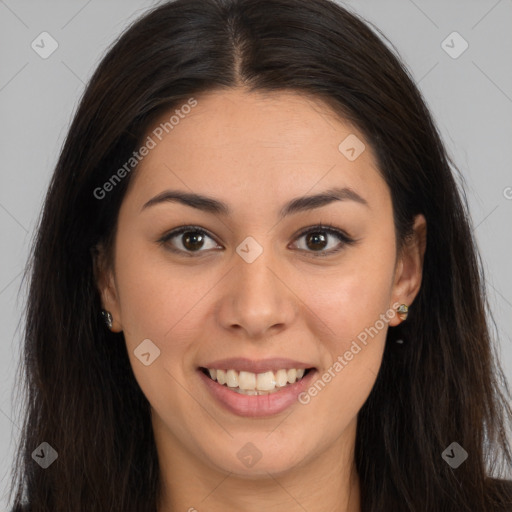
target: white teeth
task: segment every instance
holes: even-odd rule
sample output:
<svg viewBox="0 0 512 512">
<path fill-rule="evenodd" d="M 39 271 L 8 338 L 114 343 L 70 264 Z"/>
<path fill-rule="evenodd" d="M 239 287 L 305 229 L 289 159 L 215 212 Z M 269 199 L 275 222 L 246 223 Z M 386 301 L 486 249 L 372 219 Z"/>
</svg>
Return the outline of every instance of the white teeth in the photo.
<svg viewBox="0 0 512 512">
<path fill-rule="evenodd" d="M 287 372 L 285 369 L 281 369 L 276 372 L 276 386 L 281 387 L 283 387 L 287 385 Z"/>
<path fill-rule="evenodd" d="M 217 371 L 216 369 L 216 379 L 219 384 L 224 385 L 226 382 L 226 372 L 223 370 L 218 369 Z"/>
<path fill-rule="evenodd" d="M 257 376 L 257 384 L 256 386 L 258 390 L 266 391 L 270 391 L 275 389 L 276 380 L 273 372 L 269 370 L 268 372 L 259 374 Z M 242 386 L 239 387 L 243 389 Z"/>
<path fill-rule="evenodd" d="M 303 378 L 306 369 L 302 368 L 300 369 L 281 369 L 275 372 L 269 371 L 262 373 L 256 374 L 252 372 L 242 371 L 238 372 L 233 369 L 224 370 L 220 369 L 207 369 L 212 380 L 216 380 L 221 385 L 225 384 L 234 391 L 248 395 L 255 395 L 271 393 L 276 391 Z"/>
<path fill-rule="evenodd" d="M 226 372 L 226 382 L 228 387 L 234 388 L 238 387 L 239 382 L 238 381 L 238 374 L 239 373 L 234 370 L 231 369 Z"/>
<path fill-rule="evenodd" d="M 256 376 L 253 372 L 240 371 L 238 379 L 238 388 L 245 390 L 256 390 Z M 258 385 L 258 389 L 262 389 L 259 387 Z"/>
</svg>

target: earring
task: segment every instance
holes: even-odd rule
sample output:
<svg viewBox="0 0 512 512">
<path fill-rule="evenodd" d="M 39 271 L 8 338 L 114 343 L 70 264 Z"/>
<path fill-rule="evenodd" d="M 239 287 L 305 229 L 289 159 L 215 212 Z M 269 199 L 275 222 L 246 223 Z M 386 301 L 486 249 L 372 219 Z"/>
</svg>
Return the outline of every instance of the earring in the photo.
<svg viewBox="0 0 512 512">
<path fill-rule="evenodd" d="M 407 319 L 408 313 L 408 306 L 404 304 L 402 304 L 397 308 L 397 312 L 401 320 L 404 321 Z"/>
<path fill-rule="evenodd" d="M 103 310 L 102 309 L 101 313 L 108 328 L 111 330 L 113 325 L 113 319 L 112 315 L 109 311 Z"/>
</svg>

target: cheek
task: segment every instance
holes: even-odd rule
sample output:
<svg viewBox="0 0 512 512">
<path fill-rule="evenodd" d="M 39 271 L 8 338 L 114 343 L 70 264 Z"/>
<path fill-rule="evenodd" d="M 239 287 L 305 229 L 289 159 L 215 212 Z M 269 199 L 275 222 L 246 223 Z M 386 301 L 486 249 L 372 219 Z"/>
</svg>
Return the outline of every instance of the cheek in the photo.
<svg viewBox="0 0 512 512">
<path fill-rule="evenodd" d="M 197 349 L 194 343 L 204 335 L 204 323 L 197 320 L 200 314 L 204 314 L 202 299 L 214 285 L 217 279 L 211 275 L 202 277 L 190 269 L 185 272 L 175 265 L 171 265 L 168 259 L 142 243 L 138 246 L 132 240 L 119 238 L 118 253 L 127 255 L 116 260 L 116 271 L 124 336 L 133 371 L 137 382 L 155 410 L 165 415 L 168 410 L 181 412 L 166 418 L 166 422 L 171 425 L 174 432 L 183 430 L 183 423 L 188 424 L 187 415 L 192 414 L 186 404 L 189 395 L 181 389 L 186 380 L 186 373 L 193 351 Z M 136 355 L 143 352 L 137 349 L 143 341 L 149 339 L 159 349 L 158 356 L 146 367 Z M 150 351 L 155 349 L 149 343 Z M 186 437 L 185 431 L 181 434 Z"/>
<path fill-rule="evenodd" d="M 389 238 L 383 237 L 359 249 L 348 252 L 342 262 L 327 273 L 323 269 L 313 276 L 309 273 L 303 281 L 302 297 L 307 297 L 307 306 L 314 314 L 309 316 L 312 323 L 309 327 L 312 332 L 320 333 L 323 352 L 322 366 L 319 377 L 322 381 L 312 391 L 312 395 L 321 394 L 322 398 L 316 403 L 332 404 L 331 417 L 343 421 L 355 415 L 367 397 L 373 386 L 381 364 L 389 322 L 393 314 L 390 305 L 395 258 L 394 245 L 388 242 Z"/>
<path fill-rule="evenodd" d="M 370 247 L 359 250 L 353 250 L 336 266 L 328 270 L 320 269 L 314 274 L 304 271 L 304 277 L 297 281 L 301 288 L 300 295 L 305 298 L 307 306 L 314 312 L 318 322 L 322 321 L 325 325 L 324 331 L 327 339 L 331 339 L 337 347 L 354 338 L 366 328 L 372 326 L 384 314 L 389 310 L 392 291 L 394 264 L 394 251 L 385 249 L 385 245 L 377 251 Z"/>
<path fill-rule="evenodd" d="M 165 254 L 150 248 L 142 242 L 138 243 L 130 241 L 129 237 L 119 237 L 119 255 L 128 255 L 119 258 L 116 262 L 116 272 L 120 302 L 120 307 L 124 334 L 128 345 L 133 348 L 148 337 L 160 347 L 175 354 L 187 346 L 192 335 L 190 331 L 190 322 L 197 315 L 201 305 L 201 299 L 216 284 L 213 276 L 191 270 L 181 271 L 179 267 L 171 265 Z"/>
</svg>

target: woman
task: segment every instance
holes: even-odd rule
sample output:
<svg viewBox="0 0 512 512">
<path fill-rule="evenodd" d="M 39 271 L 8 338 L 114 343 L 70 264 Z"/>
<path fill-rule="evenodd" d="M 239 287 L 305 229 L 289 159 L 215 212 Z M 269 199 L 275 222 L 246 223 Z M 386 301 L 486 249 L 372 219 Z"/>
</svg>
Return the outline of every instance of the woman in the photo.
<svg viewBox="0 0 512 512">
<path fill-rule="evenodd" d="M 126 31 L 106 55 L 88 85 L 67 137 L 48 193 L 33 254 L 24 359 L 29 403 L 17 460 L 14 510 L 49 511 L 306 510 L 310 511 L 475 511 L 512 510 L 512 491 L 500 464 L 512 464 L 505 428 L 512 417 L 505 379 L 492 351 L 481 271 L 464 201 L 452 175 L 448 157 L 427 108 L 403 65 L 361 20 L 329 0 L 179 0 L 156 7 Z"/>
</svg>

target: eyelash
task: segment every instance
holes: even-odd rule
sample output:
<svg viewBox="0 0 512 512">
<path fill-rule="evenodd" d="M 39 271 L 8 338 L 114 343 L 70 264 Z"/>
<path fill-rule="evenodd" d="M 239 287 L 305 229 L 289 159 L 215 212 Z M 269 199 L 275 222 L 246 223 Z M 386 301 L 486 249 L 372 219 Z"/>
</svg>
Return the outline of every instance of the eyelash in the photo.
<svg viewBox="0 0 512 512">
<path fill-rule="evenodd" d="M 340 240 L 341 244 L 338 248 L 327 251 L 311 251 L 300 249 L 298 250 L 310 253 L 315 257 L 326 257 L 340 252 L 345 246 L 354 244 L 356 241 L 342 231 L 330 224 L 320 224 L 303 229 L 297 236 L 295 240 L 299 239 L 307 234 L 320 232 L 327 233 L 336 237 Z M 166 249 L 174 253 L 195 257 L 199 256 L 201 252 L 208 252 L 203 250 L 195 251 L 186 251 L 172 247 L 168 243 L 171 239 L 188 232 L 197 233 L 215 240 L 210 234 L 201 227 L 191 225 L 177 228 L 166 234 L 161 238 L 157 242 L 166 247 Z"/>
</svg>

